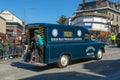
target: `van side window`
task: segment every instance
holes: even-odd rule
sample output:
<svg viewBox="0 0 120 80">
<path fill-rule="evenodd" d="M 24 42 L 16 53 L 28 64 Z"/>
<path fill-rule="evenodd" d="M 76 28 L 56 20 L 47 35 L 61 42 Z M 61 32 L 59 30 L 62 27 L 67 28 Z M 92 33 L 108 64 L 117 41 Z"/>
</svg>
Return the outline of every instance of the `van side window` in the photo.
<svg viewBox="0 0 120 80">
<path fill-rule="evenodd" d="M 90 40 L 90 34 L 85 34 L 84 40 L 85 39 L 86 40 Z"/>
</svg>

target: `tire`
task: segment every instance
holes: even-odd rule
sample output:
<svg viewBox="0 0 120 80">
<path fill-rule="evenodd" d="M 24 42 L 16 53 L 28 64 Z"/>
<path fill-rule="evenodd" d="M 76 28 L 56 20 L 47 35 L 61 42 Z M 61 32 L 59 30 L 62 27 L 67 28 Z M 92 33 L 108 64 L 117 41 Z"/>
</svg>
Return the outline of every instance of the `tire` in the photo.
<svg viewBox="0 0 120 80">
<path fill-rule="evenodd" d="M 57 65 L 59 68 L 63 68 L 67 67 L 67 66 L 69 63 L 70 57 L 67 55 L 62 55 L 59 60 L 58 59 Z"/>
<path fill-rule="evenodd" d="M 95 56 L 96 61 L 97 60 L 101 60 L 103 56 L 103 50 L 102 52 L 101 48 Z"/>
</svg>

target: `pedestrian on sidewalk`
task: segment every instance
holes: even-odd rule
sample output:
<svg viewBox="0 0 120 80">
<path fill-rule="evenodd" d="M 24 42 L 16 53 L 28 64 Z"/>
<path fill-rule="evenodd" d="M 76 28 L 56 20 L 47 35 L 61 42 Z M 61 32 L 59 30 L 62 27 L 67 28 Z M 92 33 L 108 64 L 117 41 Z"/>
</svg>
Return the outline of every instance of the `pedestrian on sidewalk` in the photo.
<svg viewBox="0 0 120 80">
<path fill-rule="evenodd" d="M 115 45 L 116 36 L 113 32 L 110 37 L 111 43 L 111 45 Z"/>
<path fill-rule="evenodd" d="M 22 42 L 22 57 L 24 62 L 27 62 L 27 57 L 28 53 L 27 55 L 28 51 L 28 40 L 24 34 L 23 33 Z"/>
<path fill-rule="evenodd" d="M 3 60 L 7 60 L 9 56 L 8 51 L 9 53 L 9 43 L 10 45 L 8 35 L 6 34 L 3 39 Z"/>
<path fill-rule="evenodd" d="M 0 60 L 2 58 L 3 50 L 3 41 L 1 35 L 0 37 Z"/>
<path fill-rule="evenodd" d="M 8 57 L 13 58 L 14 56 L 14 48 L 15 50 L 14 46 L 14 42 L 12 42 L 14 41 L 10 42 L 9 51 L 10 56 Z"/>
</svg>

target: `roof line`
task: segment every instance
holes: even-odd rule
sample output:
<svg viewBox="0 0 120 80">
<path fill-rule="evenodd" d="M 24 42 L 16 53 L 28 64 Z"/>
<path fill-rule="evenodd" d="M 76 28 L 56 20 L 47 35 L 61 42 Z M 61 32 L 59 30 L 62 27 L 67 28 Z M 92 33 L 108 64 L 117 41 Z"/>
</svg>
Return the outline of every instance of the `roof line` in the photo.
<svg viewBox="0 0 120 80">
<path fill-rule="evenodd" d="M 7 9 L 3 10 L 0 14 L 2 14 L 2 12 L 7 11 L 8 11 L 16 17 L 23 22 L 23 20 L 22 20 L 9 10 Z"/>
<path fill-rule="evenodd" d="M 103 7 L 101 8 L 92 9 L 84 10 L 77 11 L 75 12 L 80 12 L 89 11 L 102 9 L 106 9 L 107 8 L 117 12 L 120 13 L 120 11 L 118 11 L 114 9 L 113 9 L 110 7 Z"/>
<path fill-rule="evenodd" d="M 7 20 L 1 16 L 0 17 L 0 18 L 4 20 L 5 21 Z"/>
</svg>

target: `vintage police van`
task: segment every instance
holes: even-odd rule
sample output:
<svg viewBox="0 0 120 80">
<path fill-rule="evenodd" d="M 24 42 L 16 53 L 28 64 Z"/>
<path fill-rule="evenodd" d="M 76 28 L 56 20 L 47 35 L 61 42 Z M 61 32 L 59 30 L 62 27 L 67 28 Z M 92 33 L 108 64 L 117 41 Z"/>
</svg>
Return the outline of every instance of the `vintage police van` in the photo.
<svg viewBox="0 0 120 80">
<path fill-rule="evenodd" d="M 46 64 L 53 63 L 57 63 L 58 67 L 66 67 L 69 63 L 72 60 L 81 59 L 79 58 L 84 58 L 93 57 L 98 60 L 102 58 L 105 51 L 104 46 L 105 48 L 105 44 L 102 42 L 96 40 L 92 40 L 90 39 L 90 35 L 89 31 L 85 28 L 81 26 L 77 26 L 63 25 L 52 24 L 40 23 L 32 23 L 34 24 L 30 24 L 26 25 L 26 35 L 29 40 L 29 44 L 31 43 L 31 39 L 34 35 L 34 30 L 36 30 L 36 29 L 40 31 L 40 34 L 44 43 L 44 62 L 42 63 Z"/>
</svg>

